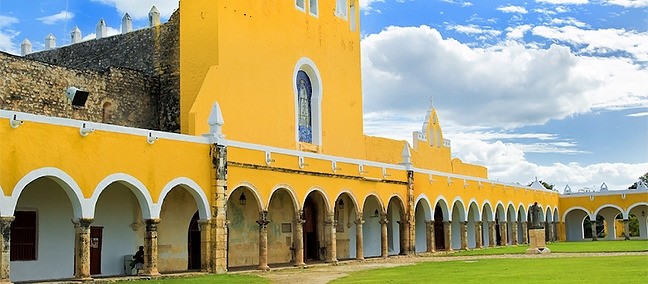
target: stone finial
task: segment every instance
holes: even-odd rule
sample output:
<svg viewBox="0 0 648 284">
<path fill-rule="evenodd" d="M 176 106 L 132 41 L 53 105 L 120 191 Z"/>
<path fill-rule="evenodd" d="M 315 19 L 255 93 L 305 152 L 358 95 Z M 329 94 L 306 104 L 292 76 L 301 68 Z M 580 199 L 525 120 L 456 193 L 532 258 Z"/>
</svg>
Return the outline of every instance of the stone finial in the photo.
<svg viewBox="0 0 648 284">
<path fill-rule="evenodd" d="M 224 121 L 220 107 L 218 102 L 214 102 L 211 110 L 210 115 L 207 121 L 210 127 L 209 133 L 205 136 L 212 137 L 218 139 L 225 138 L 222 132 L 222 128 Z"/>
<path fill-rule="evenodd" d="M 124 34 L 132 31 L 132 20 L 131 16 L 127 13 L 123 16 L 122 21 L 122 34 Z"/>
<path fill-rule="evenodd" d="M 71 44 L 73 44 L 78 43 L 82 41 L 82 35 L 80 29 L 77 27 L 76 27 L 70 32 L 71 40 Z"/>
<path fill-rule="evenodd" d="M 106 23 L 103 18 L 98 23 L 96 27 L 96 39 L 100 39 L 106 37 L 107 37 L 107 28 Z"/>
<path fill-rule="evenodd" d="M 153 6 L 150 11 L 149 14 L 149 27 L 152 27 L 160 25 L 160 13 L 158 9 L 154 6 Z"/>
<path fill-rule="evenodd" d="M 25 39 L 21 44 L 21 55 L 24 56 L 31 53 L 32 51 L 32 46 L 31 42 L 27 39 Z"/>
<path fill-rule="evenodd" d="M 411 158 L 411 154 L 408 143 L 405 143 L 402 153 L 402 160 L 401 165 L 405 165 L 409 170 L 413 165 L 412 164 Z"/>
<path fill-rule="evenodd" d="M 48 49 L 52 49 L 56 47 L 56 38 L 50 33 L 45 39 L 45 48 Z"/>
</svg>

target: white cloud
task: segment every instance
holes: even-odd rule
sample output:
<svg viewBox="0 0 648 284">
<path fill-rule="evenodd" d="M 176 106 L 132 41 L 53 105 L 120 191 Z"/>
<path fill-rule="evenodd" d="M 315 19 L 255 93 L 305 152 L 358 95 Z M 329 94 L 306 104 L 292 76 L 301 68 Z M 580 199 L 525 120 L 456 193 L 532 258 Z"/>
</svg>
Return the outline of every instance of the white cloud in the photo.
<svg viewBox="0 0 648 284">
<path fill-rule="evenodd" d="M 558 5 L 578 5 L 587 4 L 590 2 L 587 0 L 536 0 L 536 2 L 541 3 L 551 4 Z"/>
<path fill-rule="evenodd" d="M 526 25 L 522 25 L 515 27 L 510 27 L 506 28 L 507 33 L 506 36 L 509 39 L 521 39 L 523 38 L 525 33 L 531 29 L 532 27 L 531 25 L 525 24 Z"/>
<path fill-rule="evenodd" d="M 19 23 L 19 19 L 14 17 L 4 16 L 0 15 L 0 51 L 4 51 L 10 53 L 17 54 L 18 52 L 16 45 L 13 41 L 14 38 L 19 35 L 19 32 L 7 28 L 17 23 Z"/>
<path fill-rule="evenodd" d="M 92 1 L 115 7 L 120 14 L 128 13 L 134 19 L 144 19 L 148 17 L 148 14 L 153 5 L 157 7 L 162 17 L 169 17 L 178 7 L 178 0 L 136 0 L 138 1 L 130 0 L 90 0 Z"/>
<path fill-rule="evenodd" d="M 635 8 L 648 7 L 648 0 L 607 0 L 607 3 L 614 5 L 622 6 L 628 8 Z"/>
<path fill-rule="evenodd" d="M 568 17 L 563 19 L 559 18 L 553 18 L 549 23 L 550 25 L 563 26 L 567 25 L 579 27 L 589 27 L 589 25 L 576 19 L 572 17 Z"/>
<path fill-rule="evenodd" d="M 473 24 L 469 25 L 448 25 L 446 28 L 449 30 L 453 30 L 460 33 L 472 35 L 478 34 L 492 36 L 497 36 L 501 34 L 501 32 L 497 30 L 495 30 L 488 28 L 483 28 Z"/>
<path fill-rule="evenodd" d="M 556 40 L 575 45 L 582 46 L 581 52 L 600 53 L 604 54 L 611 52 L 626 52 L 633 55 L 638 61 L 648 61 L 648 32 L 627 31 L 624 29 L 607 29 L 587 30 L 572 26 L 554 27 L 538 26 L 533 28 L 532 34 L 549 39 Z"/>
<path fill-rule="evenodd" d="M 526 14 L 528 13 L 527 9 L 521 6 L 508 5 L 510 6 L 501 6 L 496 9 L 504 13 L 515 13 Z"/>
<path fill-rule="evenodd" d="M 67 21 L 73 19 L 75 15 L 71 12 L 67 11 L 61 11 L 59 13 L 39 18 L 36 19 L 46 25 L 53 25 L 59 22 Z"/>
<path fill-rule="evenodd" d="M 473 5 L 473 3 L 468 1 L 452 0 L 441 0 L 441 1 L 449 4 L 460 5 L 462 7 L 468 7 Z"/>
<path fill-rule="evenodd" d="M 644 117 L 648 116 L 648 112 L 641 112 L 639 113 L 630 114 L 627 116 L 634 117 Z"/>
</svg>

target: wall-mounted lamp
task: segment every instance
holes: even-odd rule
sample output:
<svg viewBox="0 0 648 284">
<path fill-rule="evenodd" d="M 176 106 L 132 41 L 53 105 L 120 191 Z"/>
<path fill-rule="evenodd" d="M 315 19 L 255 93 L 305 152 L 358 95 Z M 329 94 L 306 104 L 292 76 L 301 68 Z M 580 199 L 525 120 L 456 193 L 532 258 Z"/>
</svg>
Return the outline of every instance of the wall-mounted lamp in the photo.
<svg viewBox="0 0 648 284">
<path fill-rule="evenodd" d="M 268 166 L 269 165 L 274 162 L 276 161 L 271 157 L 271 152 L 267 151 L 265 153 L 265 162 Z"/>
<path fill-rule="evenodd" d="M 147 143 L 152 145 L 155 141 L 157 141 L 159 137 L 152 136 L 152 132 L 149 132 L 148 136 L 147 137 Z"/>
<path fill-rule="evenodd" d="M 87 99 L 89 95 L 89 92 L 80 90 L 78 88 L 74 87 L 69 87 L 66 92 L 66 97 L 70 100 L 72 105 L 81 107 L 85 106 Z"/>
<path fill-rule="evenodd" d="M 83 123 L 82 126 L 79 131 L 81 136 L 85 137 L 89 134 L 94 132 L 95 129 L 93 128 L 86 127 L 86 123 Z"/>
<path fill-rule="evenodd" d="M 369 172 L 364 170 L 364 165 L 360 164 L 358 166 L 359 174 L 362 175 L 366 173 L 367 173 Z"/>
<path fill-rule="evenodd" d="M 379 213 L 377 209 L 375 209 L 374 214 L 370 217 L 377 218 L 379 215 Z"/>
<path fill-rule="evenodd" d="M 11 119 L 10 117 L 10 126 L 15 129 L 16 128 L 17 128 L 22 124 L 25 122 L 21 120 L 18 120 L 15 113 Z"/>
<path fill-rule="evenodd" d="M 645 217 L 645 213 L 642 209 L 641 216 L 644 217 Z"/>
<path fill-rule="evenodd" d="M 339 200 L 338 205 L 339 209 L 344 209 L 344 203 L 342 199 L 340 199 L 340 202 Z"/>
<path fill-rule="evenodd" d="M 246 194 L 242 193 L 239 198 L 239 204 L 242 205 L 246 205 L 247 200 L 245 195 Z"/>
<path fill-rule="evenodd" d="M 298 158 L 298 165 L 300 169 L 302 169 L 307 166 L 309 165 L 305 163 L 305 161 L 304 157 L 300 156 Z"/>
<path fill-rule="evenodd" d="M 342 169 L 338 167 L 337 168 L 337 164 L 336 161 L 333 160 L 332 163 L 332 172 L 335 173 L 340 170 Z"/>
</svg>

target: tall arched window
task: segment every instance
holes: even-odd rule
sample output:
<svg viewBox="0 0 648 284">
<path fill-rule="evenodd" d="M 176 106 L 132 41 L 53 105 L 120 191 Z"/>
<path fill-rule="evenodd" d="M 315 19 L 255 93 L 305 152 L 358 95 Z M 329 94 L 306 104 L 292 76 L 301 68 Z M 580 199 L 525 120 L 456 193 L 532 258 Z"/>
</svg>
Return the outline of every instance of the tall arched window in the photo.
<svg viewBox="0 0 648 284">
<path fill-rule="evenodd" d="M 298 93 L 298 121 L 299 141 L 301 142 L 312 143 L 313 139 L 312 126 L 312 106 L 311 102 L 312 98 L 312 90 L 311 81 L 308 75 L 303 70 L 299 70 L 296 79 L 296 86 Z"/>
</svg>

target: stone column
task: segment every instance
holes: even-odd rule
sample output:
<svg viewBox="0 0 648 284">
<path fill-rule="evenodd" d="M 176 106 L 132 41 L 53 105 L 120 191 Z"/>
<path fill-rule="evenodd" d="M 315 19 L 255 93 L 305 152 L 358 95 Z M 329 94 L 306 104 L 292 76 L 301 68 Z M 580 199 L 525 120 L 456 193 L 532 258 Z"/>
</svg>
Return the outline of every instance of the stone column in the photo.
<svg viewBox="0 0 648 284">
<path fill-rule="evenodd" d="M 212 196 L 210 201 L 212 205 L 212 224 L 211 229 L 212 239 L 212 273 L 223 273 L 227 272 L 227 262 L 228 232 L 226 216 L 226 196 L 225 192 L 227 184 L 227 147 L 223 145 L 212 144 L 211 152 L 211 156 L 213 171 L 211 172 L 212 178 Z"/>
<path fill-rule="evenodd" d="M 490 221 L 488 224 L 489 230 L 488 235 L 489 233 L 489 247 L 495 247 L 496 245 L 496 226 L 494 221 Z"/>
<path fill-rule="evenodd" d="M 325 229 L 328 235 L 327 246 L 327 254 L 325 262 L 334 264 L 337 264 L 336 231 L 336 224 L 335 215 L 333 211 L 327 213 L 327 217 L 325 223 Z"/>
<path fill-rule="evenodd" d="M 468 222 L 464 221 L 465 222 L 460 222 L 460 240 L 461 250 L 467 250 L 468 248 L 468 239 L 467 226 Z"/>
<path fill-rule="evenodd" d="M 525 220 L 524 222 L 521 222 L 522 228 L 522 238 L 523 244 L 528 244 L 528 224 Z"/>
<path fill-rule="evenodd" d="M 269 221 L 267 217 L 268 212 L 265 210 L 260 212 L 260 220 L 256 221 L 259 226 L 259 262 L 258 269 L 264 271 L 270 270 L 268 263 L 268 243 L 267 236 L 268 238 L 267 227 Z"/>
<path fill-rule="evenodd" d="M 596 221 L 591 221 L 592 238 L 592 241 L 597 241 L 596 225 Z"/>
<path fill-rule="evenodd" d="M 558 240 L 558 233 L 559 235 L 558 226 L 558 222 L 554 221 L 552 224 L 553 232 L 553 237 L 552 241 L 554 242 Z"/>
<path fill-rule="evenodd" d="M 435 245 L 434 224 L 434 220 L 428 220 L 430 221 L 425 221 L 426 225 L 426 241 L 427 247 L 426 251 L 431 253 L 435 252 Z"/>
<path fill-rule="evenodd" d="M 388 232 L 387 227 L 388 223 L 387 214 L 382 212 L 380 218 L 382 219 L 378 222 L 381 224 L 381 257 L 383 258 L 387 258 L 388 256 Z"/>
<path fill-rule="evenodd" d="M 406 242 L 405 238 L 406 232 L 405 234 L 406 228 L 405 230 L 406 224 L 406 222 L 402 221 L 397 221 L 397 222 L 399 226 L 399 253 L 397 254 L 402 255 L 403 255 L 407 254 L 406 249 Z"/>
<path fill-rule="evenodd" d="M 508 244 L 508 240 L 507 223 L 505 222 L 500 222 L 500 230 L 501 242 L 502 246 L 507 246 Z"/>
<path fill-rule="evenodd" d="M 75 280 L 88 281 L 92 280 L 90 273 L 90 225 L 93 221 L 93 219 L 87 218 L 81 218 L 73 221 L 75 228 Z"/>
<path fill-rule="evenodd" d="M 629 225 L 629 219 L 625 219 L 623 220 L 624 228 L 623 232 L 624 234 L 624 240 L 630 240 L 629 232 L 630 234 Z"/>
<path fill-rule="evenodd" d="M 295 229 L 294 236 L 294 243 L 295 261 L 294 266 L 301 267 L 305 266 L 304 258 L 303 235 L 303 224 L 306 222 L 303 219 L 303 210 L 299 210 L 295 213 L 294 220 Z"/>
<path fill-rule="evenodd" d="M 415 238 L 411 238 L 411 232 L 410 228 L 414 227 L 410 225 L 410 221 L 408 220 L 409 221 L 404 221 L 402 225 L 401 250 L 401 254 L 407 255 L 411 255 L 413 253 L 414 249 L 413 242 L 412 242 Z"/>
<path fill-rule="evenodd" d="M 547 241 L 553 241 L 554 232 L 553 227 L 553 223 L 551 222 L 547 222 L 547 227 L 546 225 L 548 232 L 548 236 L 549 240 Z"/>
<path fill-rule="evenodd" d="M 476 246 L 475 248 L 479 249 L 483 247 L 482 238 L 482 222 L 480 221 L 476 221 L 475 224 L 475 242 Z"/>
<path fill-rule="evenodd" d="M 211 220 L 198 220 L 198 225 L 200 230 L 201 240 L 201 272 L 209 272 L 211 268 L 211 234 L 210 230 L 211 226 Z"/>
<path fill-rule="evenodd" d="M 144 268 L 143 275 L 152 276 L 156 276 L 161 274 L 158 271 L 158 236 L 157 227 L 161 220 L 159 219 L 145 219 L 146 227 L 146 233 L 144 247 Z"/>
<path fill-rule="evenodd" d="M 0 283 L 11 283 L 10 278 L 10 252 L 11 230 L 11 222 L 16 218 L 12 216 L 7 217 L 0 217 L 0 231 L 2 234 L 2 238 L 0 238 L 1 243 L 2 253 L 0 259 Z"/>
<path fill-rule="evenodd" d="M 363 245 L 363 223 L 365 222 L 363 219 L 362 213 L 358 213 L 356 220 L 354 222 L 356 225 L 356 260 L 364 260 Z"/>
<path fill-rule="evenodd" d="M 512 229 L 511 227 L 512 233 L 512 239 L 511 241 L 512 245 L 518 245 L 518 225 L 517 221 L 513 221 L 511 225 L 512 225 Z"/>
<path fill-rule="evenodd" d="M 449 252 L 453 251 L 452 244 L 452 234 L 451 221 L 444 221 L 443 223 L 444 229 L 445 239 L 444 237 L 445 242 L 444 247 L 445 245 L 445 250 Z"/>
</svg>

